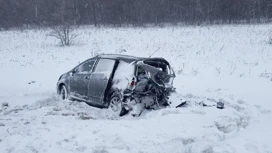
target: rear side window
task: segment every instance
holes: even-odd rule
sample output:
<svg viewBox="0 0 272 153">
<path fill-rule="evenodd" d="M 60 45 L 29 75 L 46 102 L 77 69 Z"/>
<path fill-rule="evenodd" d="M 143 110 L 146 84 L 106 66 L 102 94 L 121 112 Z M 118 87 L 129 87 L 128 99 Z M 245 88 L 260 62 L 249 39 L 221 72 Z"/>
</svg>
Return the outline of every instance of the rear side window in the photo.
<svg viewBox="0 0 272 153">
<path fill-rule="evenodd" d="M 115 62 L 115 60 L 109 59 L 100 59 L 95 69 L 95 72 L 111 72 L 113 69 Z"/>
<path fill-rule="evenodd" d="M 95 62 L 95 60 L 90 60 L 88 61 L 87 61 L 80 65 L 76 70 L 78 73 L 90 73 L 91 72 Z"/>
</svg>

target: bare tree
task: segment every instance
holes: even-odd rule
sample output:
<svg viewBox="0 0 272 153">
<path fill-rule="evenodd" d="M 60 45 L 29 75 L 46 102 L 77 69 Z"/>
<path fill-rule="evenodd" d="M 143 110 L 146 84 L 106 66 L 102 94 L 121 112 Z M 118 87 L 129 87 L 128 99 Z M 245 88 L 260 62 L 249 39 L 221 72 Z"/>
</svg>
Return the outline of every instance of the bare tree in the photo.
<svg viewBox="0 0 272 153">
<path fill-rule="evenodd" d="M 73 27 L 71 26 L 73 25 L 67 24 L 62 24 L 64 25 L 56 26 L 52 27 L 52 30 L 50 34 L 48 35 L 56 38 L 60 41 L 60 45 L 64 46 L 68 46 L 71 45 L 74 40 L 78 35 L 79 34 L 76 34 Z"/>
</svg>

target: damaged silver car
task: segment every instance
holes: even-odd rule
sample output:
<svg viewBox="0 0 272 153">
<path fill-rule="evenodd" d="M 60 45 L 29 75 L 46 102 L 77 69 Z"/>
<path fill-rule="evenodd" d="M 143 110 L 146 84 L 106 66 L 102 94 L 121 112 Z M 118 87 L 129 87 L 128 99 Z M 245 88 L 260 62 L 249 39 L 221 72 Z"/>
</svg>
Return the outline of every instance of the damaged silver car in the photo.
<svg viewBox="0 0 272 153">
<path fill-rule="evenodd" d="M 175 74 L 168 61 L 162 58 L 144 58 L 124 55 L 108 54 L 102 54 L 87 60 L 77 66 L 70 71 L 60 76 L 60 77 L 57 83 L 57 92 L 62 99 L 67 99 L 81 101 L 88 103 L 90 105 L 102 108 L 107 108 L 121 116 L 129 113 L 134 116 L 139 116 L 144 109 L 157 109 L 169 106 L 169 94 L 174 91 L 173 80 L 175 78 Z"/>
</svg>

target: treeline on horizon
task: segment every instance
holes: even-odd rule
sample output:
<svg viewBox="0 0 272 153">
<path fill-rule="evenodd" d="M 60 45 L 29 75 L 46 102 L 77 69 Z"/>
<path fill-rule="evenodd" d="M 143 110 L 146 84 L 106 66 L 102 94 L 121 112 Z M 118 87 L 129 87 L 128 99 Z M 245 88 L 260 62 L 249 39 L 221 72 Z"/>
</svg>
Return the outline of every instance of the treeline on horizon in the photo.
<svg viewBox="0 0 272 153">
<path fill-rule="evenodd" d="M 204 24 L 220 24 L 243 23 L 262 23 L 271 21 L 272 15 L 272 0 L 0 0 L 0 28 L 7 29 L 14 27 L 31 26 L 52 26 L 64 24 L 81 25 L 96 25 L 94 26 L 107 25 L 121 26 L 123 25 L 142 26 L 146 24 L 153 24 L 158 25 L 162 23 L 166 23 L 175 24 L 179 23 L 188 24 L 195 24 L 199 25 Z"/>
</svg>

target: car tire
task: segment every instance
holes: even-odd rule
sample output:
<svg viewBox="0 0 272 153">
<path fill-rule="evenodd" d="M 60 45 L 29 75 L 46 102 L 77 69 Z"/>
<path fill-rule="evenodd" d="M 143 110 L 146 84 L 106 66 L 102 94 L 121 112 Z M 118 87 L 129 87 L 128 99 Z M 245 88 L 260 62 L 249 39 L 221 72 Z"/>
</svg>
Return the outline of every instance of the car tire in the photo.
<svg viewBox="0 0 272 153">
<path fill-rule="evenodd" d="M 119 116 L 120 116 L 121 111 L 123 106 L 122 105 L 121 99 L 119 95 L 114 94 L 110 97 L 109 104 L 109 109 L 115 114 Z"/>
<path fill-rule="evenodd" d="M 61 100 L 69 99 L 68 98 L 68 94 L 67 89 L 65 85 L 61 85 L 59 95 Z"/>
</svg>

